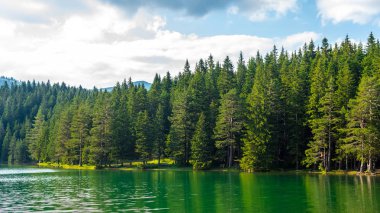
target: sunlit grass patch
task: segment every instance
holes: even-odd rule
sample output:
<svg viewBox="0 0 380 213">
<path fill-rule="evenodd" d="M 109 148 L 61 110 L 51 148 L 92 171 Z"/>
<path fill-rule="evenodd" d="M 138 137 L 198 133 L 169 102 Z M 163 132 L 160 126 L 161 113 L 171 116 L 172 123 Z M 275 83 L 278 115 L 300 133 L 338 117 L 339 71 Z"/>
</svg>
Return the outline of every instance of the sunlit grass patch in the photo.
<svg viewBox="0 0 380 213">
<path fill-rule="evenodd" d="M 174 165 L 175 161 L 169 158 L 164 158 L 160 160 L 160 164 L 173 165 Z M 147 165 L 148 164 L 158 165 L 158 159 L 153 159 L 155 160 L 147 161 Z"/>
<path fill-rule="evenodd" d="M 83 166 L 75 165 L 61 164 L 55 163 L 46 162 L 42 163 L 38 163 L 37 165 L 41 167 L 51 167 L 55 168 L 72 169 L 76 169 L 91 170 L 95 170 L 96 168 L 96 166 L 88 165 L 81 165 Z"/>
</svg>

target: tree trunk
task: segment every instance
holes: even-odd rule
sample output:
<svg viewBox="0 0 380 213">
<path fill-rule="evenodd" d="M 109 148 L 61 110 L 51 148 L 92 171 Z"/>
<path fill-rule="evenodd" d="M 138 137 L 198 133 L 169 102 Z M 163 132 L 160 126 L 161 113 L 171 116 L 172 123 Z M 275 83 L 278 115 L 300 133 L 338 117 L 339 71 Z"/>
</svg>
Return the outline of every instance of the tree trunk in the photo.
<svg viewBox="0 0 380 213">
<path fill-rule="evenodd" d="M 360 173 L 363 173 L 364 171 L 364 159 L 361 160 L 360 169 Z"/>
<path fill-rule="evenodd" d="M 328 141 L 328 149 L 327 164 L 326 171 L 330 171 L 331 163 L 331 136 L 330 123 L 329 125 L 329 131 L 328 138 L 329 136 Z"/>
<path fill-rule="evenodd" d="M 348 156 L 346 154 L 345 158 L 346 170 L 347 172 L 348 170 Z"/>
<path fill-rule="evenodd" d="M 232 165 L 233 155 L 233 147 L 234 146 L 230 145 L 229 150 L 229 155 L 228 166 L 230 169 Z"/>
<path fill-rule="evenodd" d="M 79 154 L 79 166 L 82 167 L 82 139 L 80 139 Z"/>
<path fill-rule="evenodd" d="M 368 161 L 367 170 L 367 172 L 372 173 L 373 169 L 372 171 L 373 168 L 372 167 L 372 161 L 371 156 Z"/>
</svg>

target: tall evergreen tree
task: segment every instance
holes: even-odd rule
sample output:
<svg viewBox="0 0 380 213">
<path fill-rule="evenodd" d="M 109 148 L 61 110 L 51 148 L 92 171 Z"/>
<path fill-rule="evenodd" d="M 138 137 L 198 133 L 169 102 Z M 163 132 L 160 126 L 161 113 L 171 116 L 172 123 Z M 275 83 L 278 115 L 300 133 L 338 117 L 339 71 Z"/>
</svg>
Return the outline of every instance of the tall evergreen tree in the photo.
<svg viewBox="0 0 380 213">
<path fill-rule="evenodd" d="M 180 165 L 185 165 L 189 164 L 190 150 L 190 143 L 192 132 L 191 126 L 192 126 L 191 122 L 192 118 L 190 116 L 188 112 L 189 111 L 188 98 L 186 92 L 179 90 L 174 91 L 174 95 L 172 116 L 170 118 L 171 126 L 167 142 L 167 146 L 170 157 L 171 155 L 175 159 L 176 163 Z"/>
<path fill-rule="evenodd" d="M 380 86 L 379 79 L 376 77 L 363 76 L 360 83 L 358 93 L 356 98 L 351 100 L 349 107 L 347 130 L 347 136 L 345 140 L 346 144 L 342 147 L 346 152 L 354 154 L 360 162 L 360 172 L 364 172 L 365 166 L 365 162 L 367 162 L 367 171 L 372 172 L 373 170 L 373 161 L 379 153 L 378 151 L 380 146 L 379 142 L 380 134 Z"/>
<path fill-rule="evenodd" d="M 152 133 L 153 133 L 152 128 L 147 110 L 139 113 L 137 118 L 136 125 L 136 151 L 139 155 L 140 159 L 142 160 L 144 165 L 145 165 L 147 161 L 151 158 L 152 154 L 152 142 L 153 138 Z"/>
<path fill-rule="evenodd" d="M 92 121 L 92 127 L 90 131 L 91 137 L 89 158 L 89 162 L 94 165 L 100 166 L 104 166 L 110 164 L 109 157 L 111 142 L 111 122 L 110 118 L 111 118 L 110 106 L 108 100 L 107 93 L 99 93 L 95 104 L 94 109 Z"/>
<path fill-rule="evenodd" d="M 154 135 L 153 138 L 154 146 L 153 144 L 154 150 L 154 155 L 158 160 L 158 165 L 160 165 L 161 161 L 162 156 L 163 158 L 165 147 L 165 136 L 166 138 L 165 131 L 165 118 L 164 109 L 161 104 L 159 104 L 154 119 L 154 126 L 152 127 L 156 131 L 153 131 Z"/>
<path fill-rule="evenodd" d="M 76 163 L 80 166 L 88 162 L 84 162 L 84 155 L 87 153 L 83 150 L 89 146 L 90 137 L 91 119 L 89 106 L 85 103 L 81 103 L 78 107 L 75 112 L 75 113 L 72 118 L 71 127 L 70 126 L 71 135 L 70 144 L 71 144 L 75 162 Z"/>
<path fill-rule="evenodd" d="M 37 161 L 39 162 L 43 161 L 43 153 L 45 150 L 47 142 L 47 128 L 44 116 L 42 112 L 43 112 L 43 107 L 40 107 L 36 116 L 34 120 L 33 127 L 27 135 L 28 145 L 29 150 L 32 159 Z"/>
<path fill-rule="evenodd" d="M 8 125 L 5 132 L 6 132 L 5 136 L 4 137 L 1 149 L 1 159 L 0 159 L 2 163 L 7 162 L 8 159 L 9 147 L 11 143 L 12 137 L 11 129 L 10 129 L 9 125 Z"/>
<path fill-rule="evenodd" d="M 338 110 L 336 102 L 335 89 L 334 79 L 331 77 L 328 83 L 328 86 L 326 90 L 326 94 L 322 97 L 320 101 L 321 107 L 319 108 L 320 118 L 312 120 L 311 124 L 313 127 L 312 131 L 313 135 L 313 140 L 309 144 L 309 149 L 306 150 L 306 157 L 304 163 L 308 166 L 315 164 L 319 164 L 319 169 L 329 171 L 331 167 L 331 162 L 333 151 L 333 145 L 335 144 L 338 119 Z"/>
<path fill-rule="evenodd" d="M 228 168 L 232 167 L 235 153 L 238 143 L 238 138 L 241 133 L 242 127 L 242 117 L 241 102 L 237 93 L 236 89 L 231 89 L 230 91 L 222 96 L 221 105 L 219 109 L 219 116 L 218 114 L 214 132 L 215 136 L 216 144 L 216 148 L 223 151 L 225 153 L 226 159 L 225 161 Z"/>
<path fill-rule="evenodd" d="M 196 169 L 206 169 L 210 167 L 211 166 L 212 156 L 212 150 L 211 139 L 209 135 L 206 133 L 208 133 L 207 128 L 208 124 L 206 122 L 206 118 L 204 113 L 201 113 L 199 117 L 194 135 L 191 141 L 191 157 L 193 161 L 193 168 Z"/>
<path fill-rule="evenodd" d="M 224 59 L 223 65 L 217 80 L 217 84 L 218 90 L 221 95 L 225 94 L 230 90 L 236 86 L 236 82 L 235 77 L 233 65 L 228 56 Z"/>
</svg>

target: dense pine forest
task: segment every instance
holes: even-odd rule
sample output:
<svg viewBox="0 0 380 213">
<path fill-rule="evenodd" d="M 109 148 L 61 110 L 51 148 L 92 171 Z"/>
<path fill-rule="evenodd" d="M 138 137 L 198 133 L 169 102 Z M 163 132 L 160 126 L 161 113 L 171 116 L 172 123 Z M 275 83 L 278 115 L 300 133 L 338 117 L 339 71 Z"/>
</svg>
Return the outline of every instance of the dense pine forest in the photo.
<svg viewBox="0 0 380 213">
<path fill-rule="evenodd" d="M 221 62 L 215 61 L 211 55 L 206 59 L 200 59 L 192 69 L 187 60 L 181 73 L 173 77 L 168 73 L 164 76 L 156 75 L 149 91 L 141 85 L 134 85 L 131 80 L 119 83 L 110 91 L 72 87 L 62 84 L 23 82 L 16 84 L 4 84 L 0 89 L 0 131 L 1 163 L 19 164 L 23 163 L 50 162 L 77 165 L 96 165 L 100 167 L 121 164 L 139 160 L 144 163 L 151 159 L 172 158 L 178 166 L 192 166 L 195 170 L 219 167 L 239 167 L 246 171 L 274 169 L 297 169 L 308 168 L 329 171 L 335 169 L 357 170 L 361 172 L 374 170 L 380 152 L 380 44 L 371 32 L 366 44 L 352 43 L 348 37 L 339 44 L 329 44 L 327 38 L 319 45 L 310 42 L 296 52 L 274 49 L 265 55 L 258 53 L 253 57 L 245 59 L 241 53 L 237 62 L 231 61 L 228 56 Z"/>
</svg>

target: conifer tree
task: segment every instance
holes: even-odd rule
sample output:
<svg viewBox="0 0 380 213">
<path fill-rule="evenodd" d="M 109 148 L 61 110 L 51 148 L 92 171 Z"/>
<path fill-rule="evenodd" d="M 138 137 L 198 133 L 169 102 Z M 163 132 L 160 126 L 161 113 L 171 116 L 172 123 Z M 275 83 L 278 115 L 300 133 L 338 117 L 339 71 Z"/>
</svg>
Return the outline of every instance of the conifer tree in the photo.
<svg viewBox="0 0 380 213">
<path fill-rule="evenodd" d="M 237 64 L 236 79 L 237 83 L 236 86 L 238 94 L 239 94 L 242 92 L 244 84 L 245 84 L 247 75 L 247 67 L 246 67 L 242 52 L 240 52 L 239 58 Z"/>
<path fill-rule="evenodd" d="M 45 149 L 47 142 L 47 135 L 46 124 L 44 116 L 42 112 L 44 107 L 40 107 L 36 116 L 34 120 L 33 127 L 27 135 L 28 145 L 29 150 L 32 159 L 37 161 L 40 162 L 43 160 L 43 153 Z"/>
<path fill-rule="evenodd" d="M 171 124 L 169 135 L 167 141 L 167 146 L 169 155 L 173 157 L 177 164 L 182 165 L 189 165 L 190 149 L 190 143 L 192 132 L 192 128 L 188 128 L 192 125 L 191 123 L 191 118 L 188 112 L 189 111 L 188 98 L 186 92 L 179 90 L 174 91 L 174 95 L 172 115 L 170 118 Z"/>
<path fill-rule="evenodd" d="M 163 156 L 165 148 L 165 118 L 164 109 L 161 104 L 159 104 L 154 119 L 154 124 L 153 128 L 155 129 L 154 134 L 152 137 L 154 144 L 153 143 L 154 151 L 154 157 L 158 158 L 158 165 L 160 165 L 161 161 L 161 159 Z"/>
<path fill-rule="evenodd" d="M 229 92 L 223 95 L 221 101 L 221 105 L 219 109 L 219 113 L 217 117 L 216 125 L 214 131 L 214 135 L 216 142 L 216 148 L 223 151 L 225 153 L 226 159 L 225 161 L 228 168 L 232 167 L 235 153 L 238 143 L 238 137 L 241 132 L 243 124 L 242 123 L 242 117 L 241 102 L 237 93 L 236 89 L 231 89 Z"/>
<path fill-rule="evenodd" d="M 16 149 L 16 145 L 17 141 L 15 134 L 14 134 L 11 139 L 9 145 L 8 150 L 9 148 L 8 157 L 8 161 L 7 159 L 8 164 L 13 164 L 15 163 L 16 151 L 17 153 Z"/>
<path fill-rule="evenodd" d="M 107 93 L 99 93 L 93 110 L 92 127 L 90 131 L 91 138 L 89 158 L 89 162 L 94 165 L 101 167 L 106 165 L 110 163 L 109 158 L 110 149 L 111 143 L 111 122 L 110 118 L 111 114 L 108 100 Z"/>
<path fill-rule="evenodd" d="M 376 77 L 363 76 L 360 83 L 357 96 L 356 98 L 351 100 L 349 106 L 349 111 L 347 119 L 348 122 L 347 127 L 347 136 L 343 148 L 347 153 L 351 153 L 355 155 L 356 159 L 360 161 L 360 172 L 364 172 L 365 166 L 365 162 L 367 162 L 367 171 L 372 172 L 374 160 L 379 153 L 380 143 L 379 145 L 380 130 L 379 126 L 380 122 L 380 88 L 379 79 Z"/>
<path fill-rule="evenodd" d="M 220 94 L 221 95 L 225 94 L 230 90 L 236 86 L 236 82 L 233 67 L 233 65 L 228 56 L 224 59 L 223 65 L 217 80 L 217 84 L 218 90 Z"/>
<path fill-rule="evenodd" d="M 309 149 L 306 150 L 306 157 L 304 163 L 308 166 L 315 164 L 319 164 L 319 169 L 329 171 L 331 167 L 331 162 L 333 151 L 333 147 L 335 143 L 336 139 L 336 135 L 338 119 L 338 108 L 336 103 L 335 88 L 334 79 L 331 77 L 328 83 L 328 86 L 326 90 L 326 94 L 321 98 L 319 112 L 321 117 L 317 119 L 313 119 L 311 122 L 312 127 L 313 139 L 309 144 Z"/>
<path fill-rule="evenodd" d="M 77 155 L 75 155 L 76 149 L 76 144 L 75 144 L 71 141 L 71 133 L 70 128 L 72 124 L 72 115 L 70 111 L 70 108 L 66 108 L 61 114 L 57 122 L 58 122 L 57 129 L 56 146 L 55 151 L 56 149 L 56 157 L 59 163 L 60 162 L 71 164 L 73 164 L 77 162 Z"/>
<path fill-rule="evenodd" d="M 12 137 L 11 129 L 10 129 L 9 125 L 8 125 L 5 132 L 6 132 L 5 136 L 4 137 L 1 149 L 1 159 L 0 159 L 2 163 L 7 162 L 8 159 L 9 145 L 11 143 Z"/>
<path fill-rule="evenodd" d="M 212 158 L 211 141 L 209 135 L 206 134 L 208 133 L 207 128 L 208 124 L 206 122 L 206 118 L 204 113 L 201 113 L 198 120 L 195 131 L 194 135 L 191 141 L 191 155 L 193 162 L 193 168 L 196 169 L 206 169 L 210 167 Z"/>
<path fill-rule="evenodd" d="M 85 149 L 89 144 L 90 137 L 91 119 L 88 105 L 85 103 L 81 103 L 76 110 L 72 118 L 71 127 L 70 126 L 71 138 L 69 142 L 70 142 L 75 162 L 80 166 L 82 166 L 84 162 L 83 158 L 84 158 L 85 153 Z"/>
<path fill-rule="evenodd" d="M 136 125 L 136 151 L 139 155 L 140 159 L 143 163 L 145 165 L 147 161 L 151 158 L 152 154 L 152 142 L 153 138 L 152 135 L 153 131 L 152 130 L 152 126 L 147 111 L 144 111 L 139 113 L 137 118 Z"/>
</svg>

